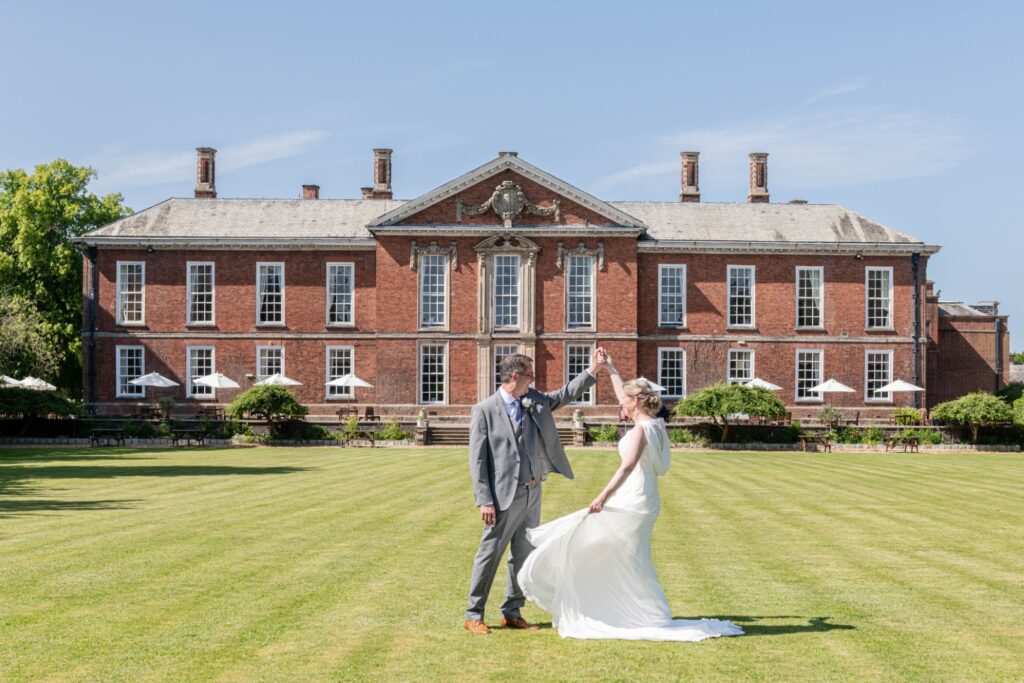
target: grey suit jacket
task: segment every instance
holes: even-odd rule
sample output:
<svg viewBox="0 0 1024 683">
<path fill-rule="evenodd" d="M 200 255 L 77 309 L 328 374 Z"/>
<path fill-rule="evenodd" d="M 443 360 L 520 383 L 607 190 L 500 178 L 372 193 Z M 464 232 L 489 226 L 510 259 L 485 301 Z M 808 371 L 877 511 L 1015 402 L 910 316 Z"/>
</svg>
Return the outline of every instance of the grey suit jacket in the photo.
<svg viewBox="0 0 1024 683">
<path fill-rule="evenodd" d="M 493 504 L 500 510 L 508 509 L 514 499 L 520 458 L 533 453 L 534 474 L 543 479 L 550 472 L 555 472 L 570 479 L 574 476 L 558 436 L 553 415 L 554 410 L 575 399 L 596 382 L 596 378 L 585 371 L 557 391 L 546 393 L 531 388 L 526 395 L 534 404 L 523 418 L 523 435 L 527 452 L 520 454 L 512 423 L 505 409 L 500 393 L 496 392 L 473 407 L 470 430 L 469 462 L 476 506 Z"/>
</svg>

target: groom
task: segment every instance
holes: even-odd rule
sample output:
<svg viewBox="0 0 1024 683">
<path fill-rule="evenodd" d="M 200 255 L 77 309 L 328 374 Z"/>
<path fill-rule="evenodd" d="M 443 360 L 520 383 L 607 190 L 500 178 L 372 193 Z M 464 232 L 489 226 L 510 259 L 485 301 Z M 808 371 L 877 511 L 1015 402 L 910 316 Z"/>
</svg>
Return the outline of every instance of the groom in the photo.
<svg viewBox="0 0 1024 683">
<path fill-rule="evenodd" d="M 604 357 L 604 349 L 596 349 L 589 368 L 556 392 L 543 393 L 529 386 L 534 379 L 533 360 L 518 353 L 503 358 L 499 367 L 501 385 L 493 395 L 473 407 L 470 429 L 469 461 L 475 501 L 485 526 L 474 562 L 464 627 L 472 633 L 487 634 L 491 632 L 483 621 L 485 604 L 504 551 L 511 544 L 501 626 L 510 628 L 537 629 L 519 615 L 525 599 L 515 577 L 532 548 L 526 537 L 526 531 L 539 525 L 541 509 L 541 483 L 551 471 L 572 479 L 573 473 L 560 442 L 552 413 L 556 409 L 577 398 L 596 382 L 596 372 Z"/>
</svg>

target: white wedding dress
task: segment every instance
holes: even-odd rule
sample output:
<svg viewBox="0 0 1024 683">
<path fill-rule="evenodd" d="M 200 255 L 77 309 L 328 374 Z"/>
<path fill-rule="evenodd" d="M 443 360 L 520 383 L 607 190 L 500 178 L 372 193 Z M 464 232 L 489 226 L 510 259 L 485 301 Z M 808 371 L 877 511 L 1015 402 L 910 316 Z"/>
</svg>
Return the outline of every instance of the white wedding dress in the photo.
<svg viewBox="0 0 1024 683">
<path fill-rule="evenodd" d="M 610 639 L 676 641 L 696 641 L 711 637 L 741 635 L 743 629 L 728 621 L 709 619 L 686 620 L 674 619 L 651 559 L 651 535 L 660 507 L 657 477 L 669 471 L 670 449 L 664 422 L 659 419 L 640 422 L 646 442 L 639 464 L 608 500 L 601 513 L 589 514 L 586 508 L 528 531 L 528 538 L 535 547 L 518 574 L 518 581 L 526 596 L 553 616 L 553 625 L 562 637 L 586 639 Z M 621 457 L 628 435 L 618 442 Z"/>
</svg>

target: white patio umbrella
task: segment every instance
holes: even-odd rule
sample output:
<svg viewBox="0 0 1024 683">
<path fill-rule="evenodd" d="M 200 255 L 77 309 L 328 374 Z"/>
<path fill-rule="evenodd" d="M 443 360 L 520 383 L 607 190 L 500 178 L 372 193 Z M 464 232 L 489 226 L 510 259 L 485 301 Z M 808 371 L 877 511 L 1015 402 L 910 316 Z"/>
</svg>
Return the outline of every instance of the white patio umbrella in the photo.
<svg viewBox="0 0 1024 683">
<path fill-rule="evenodd" d="M 816 391 L 824 393 L 856 393 L 855 390 L 831 378 L 830 379 L 811 388 L 810 391 Z"/>
<path fill-rule="evenodd" d="M 371 388 L 374 386 L 358 377 L 353 374 L 349 373 L 325 383 L 328 386 L 353 387 L 360 387 Z"/>
<path fill-rule="evenodd" d="M 292 386 L 301 385 L 302 383 L 296 380 L 287 377 L 280 373 L 276 373 L 254 383 L 258 386 L 275 385 L 279 385 Z"/>
<path fill-rule="evenodd" d="M 643 377 L 637 379 L 642 379 L 646 381 L 654 391 L 660 393 L 665 391 L 665 388 L 658 384 L 653 381 Z"/>
<path fill-rule="evenodd" d="M 922 388 L 904 381 L 898 379 L 876 389 L 877 392 L 921 392 L 926 391 Z"/>
<path fill-rule="evenodd" d="M 218 372 L 201 377 L 196 378 L 192 380 L 193 384 L 211 387 L 215 389 L 240 388 L 239 384 L 233 380 Z"/>
<path fill-rule="evenodd" d="M 772 391 L 778 391 L 782 390 L 782 387 L 760 378 L 754 378 L 752 381 L 746 382 L 744 386 L 750 387 L 763 388 Z"/>
<path fill-rule="evenodd" d="M 25 376 L 17 385 L 27 388 L 36 390 L 51 391 L 56 390 L 55 386 L 41 379 L 30 376 Z"/>
<path fill-rule="evenodd" d="M 0 387 L 13 386 L 21 386 L 20 381 L 14 378 L 4 375 L 0 375 Z"/>
<path fill-rule="evenodd" d="M 127 383 L 138 386 L 144 386 L 160 388 L 179 386 L 179 383 L 163 376 L 156 372 L 152 372 L 129 381 Z"/>
</svg>

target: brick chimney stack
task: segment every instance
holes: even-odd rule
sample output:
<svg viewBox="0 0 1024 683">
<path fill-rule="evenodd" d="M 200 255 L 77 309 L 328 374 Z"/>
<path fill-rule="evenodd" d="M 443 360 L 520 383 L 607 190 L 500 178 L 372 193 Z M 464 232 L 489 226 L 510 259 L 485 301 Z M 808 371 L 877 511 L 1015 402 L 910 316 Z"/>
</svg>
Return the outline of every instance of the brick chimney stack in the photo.
<svg viewBox="0 0 1024 683">
<path fill-rule="evenodd" d="M 302 199 L 310 199 L 314 200 L 319 199 L 319 194 L 320 186 L 313 184 L 302 185 Z"/>
<path fill-rule="evenodd" d="M 685 151 L 680 153 L 681 159 L 681 192 L 679 196 L 679 201 L 685 203 L 700 203 L 700 195 L 698 175 L 699 171 L 699 152 L 691 151 Z"/>
<path fill-rule="evenodd" d="M 196 183 L 194 193 L 195 198 L 216 198 L 217 194 L 215 186 L 215 161 L 216 149 L 208 147 L 199 147 L 195 149 L 197 154 L 196 167 Z"/>
<path fill-rule="evenodd" d="M 762 153 L 757 152 L 749 154 L 750 164 L 750 191 L 748 197 L 748 202 L 753 203 L 768 203 L 770 197 L 767 184 L 767 161 L 768 153 Z"/>
<path fill-rule="evenodd" d="M 376 199 L 393 199 L 392 184 L 392 149 L 382 148 L 374 148 L 373 187 L 361 187 L 363 198 Z"/>
</svg>

